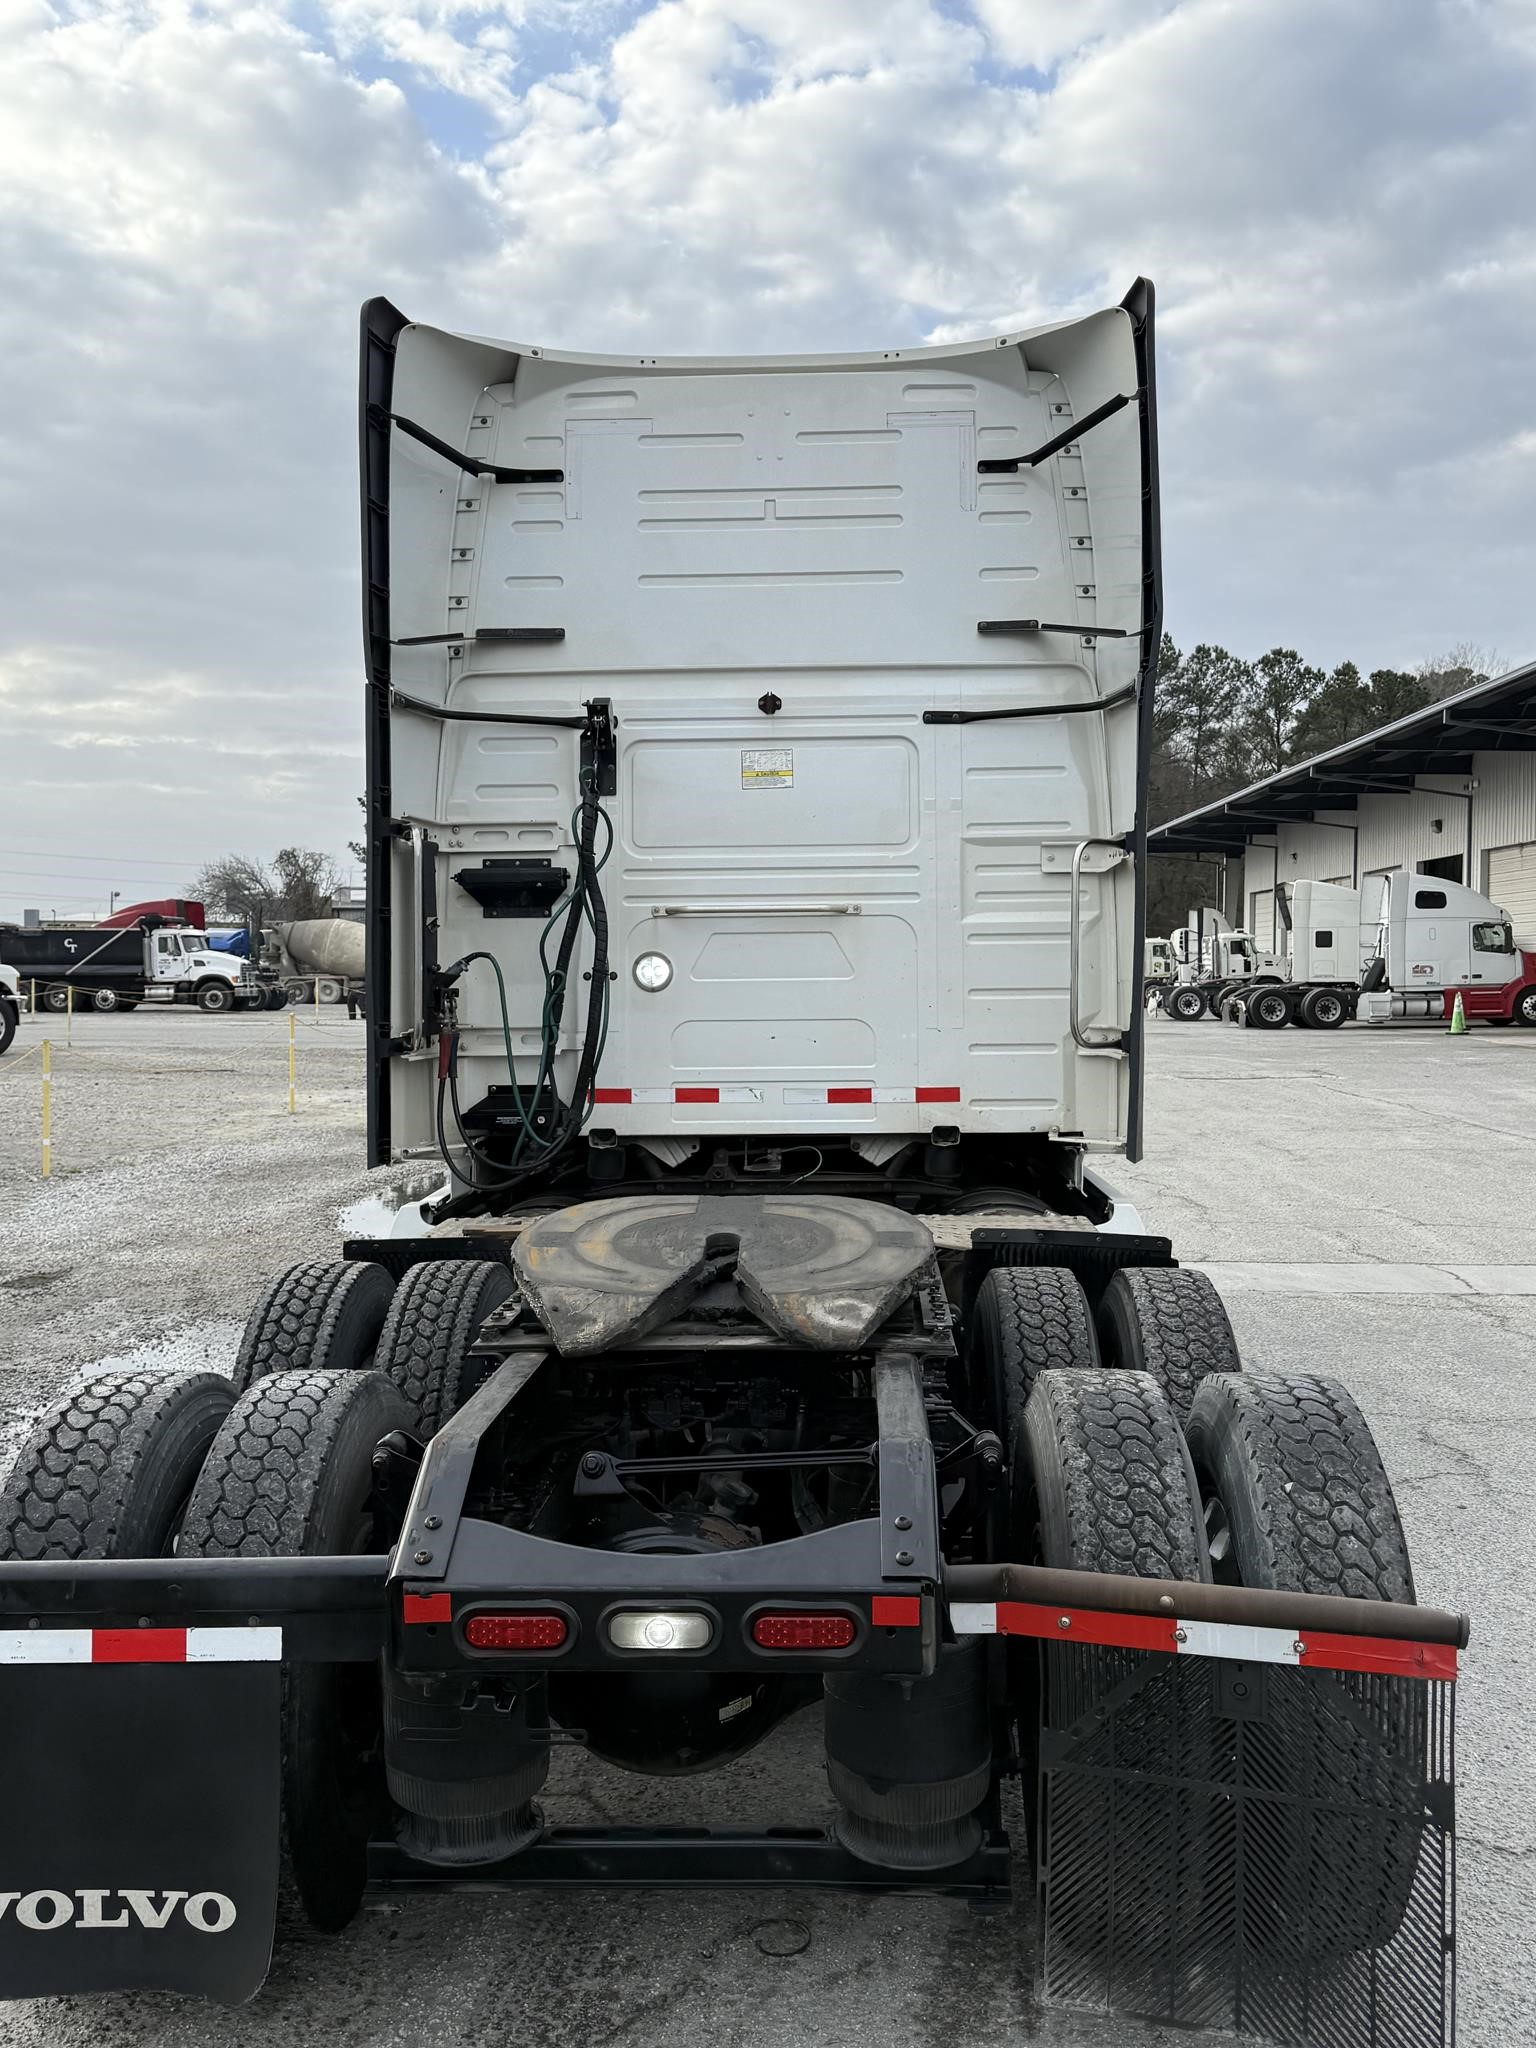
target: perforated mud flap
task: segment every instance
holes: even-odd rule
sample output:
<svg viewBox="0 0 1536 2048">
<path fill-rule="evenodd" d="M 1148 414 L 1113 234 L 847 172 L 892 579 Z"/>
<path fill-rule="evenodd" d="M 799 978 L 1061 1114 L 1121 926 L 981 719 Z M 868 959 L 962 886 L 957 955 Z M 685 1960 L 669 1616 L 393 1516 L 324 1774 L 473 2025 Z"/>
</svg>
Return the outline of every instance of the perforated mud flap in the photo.
<svg viewBox="0 0 1536 2048">
<path fill-rule="evenodd" d="M 1221 2029 L 1291 2048 L 1442 2048 L 1454 2033 L 1453 1684 L 1435 1680 L 1053 1644 L 1044 1650 L 1040 1741 L 1042 1949 L 1045 1997 L 1053 2004 Z"/>
<path fill-rule="evenodd" d="M 277 1661 L 197 1662 L 200 1637 L 276 1635 L 277 1630 L 0 1631 L 0 1749 L 6 1781 L 0 1820 L 0 1998 L 167 1988 L 230 2004 L 253 1997 L 266 1975 L 272 1941 L 278 1860 L 281 1673 Z M 118 1654 L 157 1651 L 169 1661 L 110 1661 Z"/>
</svg>

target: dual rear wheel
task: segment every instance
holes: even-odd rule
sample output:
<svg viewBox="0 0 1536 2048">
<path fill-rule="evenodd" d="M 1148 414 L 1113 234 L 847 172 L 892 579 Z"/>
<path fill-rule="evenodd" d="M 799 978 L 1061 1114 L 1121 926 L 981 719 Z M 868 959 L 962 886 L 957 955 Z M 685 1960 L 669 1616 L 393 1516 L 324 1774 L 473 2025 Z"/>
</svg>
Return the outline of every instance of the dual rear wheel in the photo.
<svg viewBox="0 0 1536 2048">
<path fill-rule="evenodd" d="M 1409 1555 L 1392 1490 L 1368 1424 L 1342 1386 L 1318 1375 L 1242 1371 L 1230 1325 L 1209 1280 L 1185 1269 L 1123 1270 L 1108 1284 L 1095 1320 L 1075 1278 L 1063 1269 L 994 1269 L 979 1289 L 969 1345 L 977 1378 L 998 1386 L 1010 1462 L 1009 1556 L 1058 1568 L 1414 1603 Z M 1282 1705 L 1298 1792 L 1319 1800 L 1308 1828 L 1285 1836 L 1265 1924 L 1294 1929 L 1305 1902 L 1306 1939 L 1315 1953 L 1361 1949 L 1389 1940 L 1407 1912 L 1418 1862 L 1417 1783 L 1421 1765 L 1422 1688 L 1406 1681 L 1384 1702 L 1374 1679 L 1308 1677 Z M 1015 1694 L 1022 1723 L 1040 1711 L 1032 1673 L 1015 1657 Z"/>
</svg>

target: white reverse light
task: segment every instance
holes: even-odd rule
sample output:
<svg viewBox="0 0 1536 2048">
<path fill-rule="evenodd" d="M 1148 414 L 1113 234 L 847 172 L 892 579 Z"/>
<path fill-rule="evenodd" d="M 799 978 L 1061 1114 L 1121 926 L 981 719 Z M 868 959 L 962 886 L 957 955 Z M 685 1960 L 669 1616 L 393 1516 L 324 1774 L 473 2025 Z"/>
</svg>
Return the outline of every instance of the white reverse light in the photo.
<svg viewBox="0 0 1536 2048">
<path fill-rule="evenodd" d="M 609 1639 L 616 1649 L 638 1651 L 688 1651 L 708 1648 L 713 1632 L 711 1619 L 703 1613 L 684 1611 L 629 1611 L 613 1616 L 608 1625 Z"/>
<path fill-rule="evenodd" d="M 649 952 L 640 956 L 634 964 L 633 975 L 636 982 L 641 988 L 651 992 L 659 992 L 667 987 L 674 975 L 670 961 L 659 953 Z"/>
</svg>

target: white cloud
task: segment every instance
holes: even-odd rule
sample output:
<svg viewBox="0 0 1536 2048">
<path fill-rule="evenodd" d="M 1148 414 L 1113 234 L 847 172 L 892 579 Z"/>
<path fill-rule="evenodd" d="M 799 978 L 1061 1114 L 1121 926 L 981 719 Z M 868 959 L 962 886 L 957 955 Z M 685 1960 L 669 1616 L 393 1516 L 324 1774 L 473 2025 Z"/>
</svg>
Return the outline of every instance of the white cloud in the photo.
<svg viewBox="0 0 1536 2048">
<path fill-rule="evenodd" d="M 850 347 L 974 333 L 1117 297 L 1139 269 L 1159 282 L 1170 624 L 1252 649 L 1283 638 L 1321 660 L 1406 661 L 1462 636 L 1528 649 L 1523 583 L 1536 518 L 1528 339 L 1536 324 L 1536 241 L 1528 209 L 1536 51 L 1522 0 L 989 0 L 501 0 L 31 1 L 0 27 L 0 243 L 11 288 L 0 308 L 7 414 L 0 493 L 7 529 L 0 681 L 12 837 L 56 848 L 83 828 L 48 789 L 88 760 L 116 773 L 90 811 L 93 843 L 158 857 L 307 838 L 336 849 L 356 830 L 358 703 L 352 395 L 356 303 L 382 291 L 419 316 L 548 343 L 661 350 Z M 134 783 L 189 759 L 221 766 L 176 806 L 136 802 Z"/>
</svg>

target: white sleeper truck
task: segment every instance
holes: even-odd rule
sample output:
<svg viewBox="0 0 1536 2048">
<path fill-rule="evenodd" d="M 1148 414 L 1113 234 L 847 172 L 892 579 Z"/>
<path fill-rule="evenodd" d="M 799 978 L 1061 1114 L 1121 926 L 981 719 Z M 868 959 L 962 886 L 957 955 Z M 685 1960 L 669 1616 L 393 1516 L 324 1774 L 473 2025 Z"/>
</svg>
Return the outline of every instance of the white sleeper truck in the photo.
<svg viewBox="0 0 1536 2048">
<path fill-rule="evenodd" d="M 1257 1028 L 1336 1028 L 1350 1018 L 1379 1024 L 1402 1019 L 1449 1019 L 1459 993 L 1467 1021 L 1536 1026 L 1536 956 L 1516 946 L 1509 916 L 1485 895 L 1441 878 L 1401 870 L 1370 880 L 1362 890 L 1306 879 L 1294 885 L 1290 973 L 1284 985 L 1227 991 L 1219 1008 L 1227 1021 Z"/>
<path fill-rule="evenodd" d="M 133 1377 L 108 1367 L 39 1422 L 0 1498 L 0 1726 L 9 1774 L 0 1882 L 0 1993 L 152 1986 L 239 2000 L 261 1986 L 274 1927 L 338 1930 L 370 1893 L 617 1885 L 916 1892 L 999 1903 L 1011 1884 L 1038 1886 L 1040 1937 L 1027 1962 L 1048 2002 L 1309 2041 L 1446 2042 L 1452 2006 L 1449 1696 L 1466 1621 L 1420 1607 L 1382 1461 L 1349 1394 L 1326 1377 L 1243 1371 L 1219 1298 L 1097 1178 L 1098 1157 L 1141 1148 L 1143 880 L 1148 742 L 1161 622 L 1151 287 L 1139 281 L 1120 306 L 948 348 L 757 360 L 580 355 L 416 325 L 382 299 L 364 308 L 361 423 L 367 682 L 371 1160 L 442 1179 L 390 1232 L 279 1272 L 258 1296 L 230 1371 Z M 814 1705 L 825 1755 L 773 1827 L 733 1820 L 725 1777 L 710 1825 L 659 1825 L 654 1793 L 601 1826 L 563 1809 L 552 1749 L 570 1743 L 642 1777 L 714 1771 Z M 60 1460 L 111 1476 L 61 1490 Z"/>
</svg>

